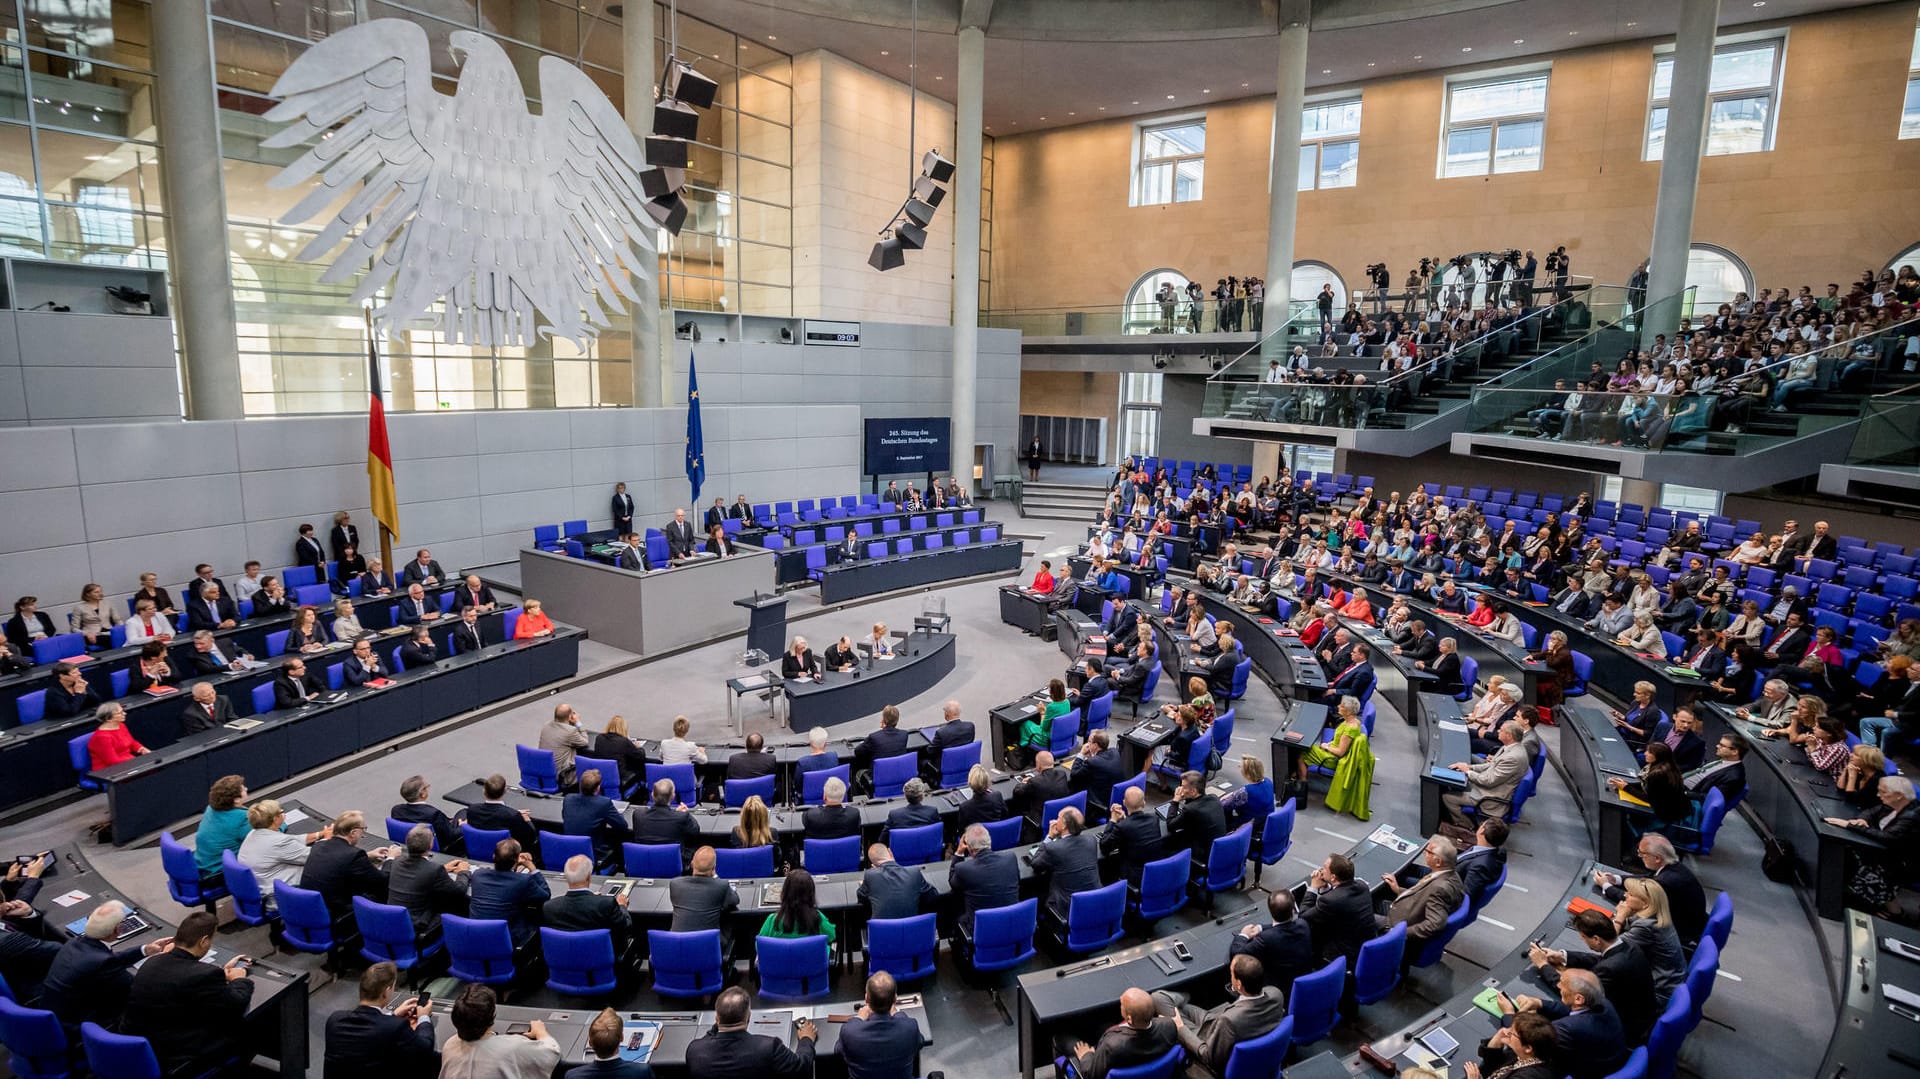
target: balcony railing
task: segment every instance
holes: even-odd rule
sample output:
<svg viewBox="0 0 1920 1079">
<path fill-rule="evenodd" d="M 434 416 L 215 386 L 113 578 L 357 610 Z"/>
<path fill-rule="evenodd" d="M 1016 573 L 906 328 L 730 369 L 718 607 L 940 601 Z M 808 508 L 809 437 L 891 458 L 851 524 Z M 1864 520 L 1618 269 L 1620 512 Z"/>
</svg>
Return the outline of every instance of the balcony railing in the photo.
<svg viewBox="0 0 1920 1079">
<path fill-rule="evenodd" d="M 1903 390 L 1868 399 L 1846 460 L 1848 464 L 1869 467 L 1920 471 L 1920 384 Z"/>
<path fill-rule="evenodd" d="M 1224 332 L 1217 329 L 1215 304 L 1191 304 L 1183 299 L 1175 303 L 1171 311 L 1165 311 L 1156 301 L 1123 305 L 1108 305 L 988 310 L 980 313 L 979 326 L 990 328 L 1015 329 L 1030 337 L 1164 335 L 1213 337 Z M 1252 303 L 1243 308 L 1239 333 L 1256 333 Z M 1303 313 L 1315 311 L 1312 301 L 1295 301 L 1290 304 L 1290 322 L 1297 322 Z M 1266 328 L 1262 324 L 1259 333 L 1263 336 Z"/>
</svg>

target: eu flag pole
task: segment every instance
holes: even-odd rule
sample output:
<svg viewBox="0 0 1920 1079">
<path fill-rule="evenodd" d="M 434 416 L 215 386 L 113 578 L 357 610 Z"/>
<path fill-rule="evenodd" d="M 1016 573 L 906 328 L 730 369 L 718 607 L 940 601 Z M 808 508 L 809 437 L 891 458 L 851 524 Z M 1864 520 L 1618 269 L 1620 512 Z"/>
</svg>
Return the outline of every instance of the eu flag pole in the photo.
<svg viewBox="0 0 1920 1079">
<path fill-rule="evenodd" d="M 697 508 L 705 472 L 703 439 L 700 412 L 700 405 L 694 355 L 690 349 L 687 396 L 686 447 L 685 469 L 691 488 L 691 504 Z"/>
</svg>

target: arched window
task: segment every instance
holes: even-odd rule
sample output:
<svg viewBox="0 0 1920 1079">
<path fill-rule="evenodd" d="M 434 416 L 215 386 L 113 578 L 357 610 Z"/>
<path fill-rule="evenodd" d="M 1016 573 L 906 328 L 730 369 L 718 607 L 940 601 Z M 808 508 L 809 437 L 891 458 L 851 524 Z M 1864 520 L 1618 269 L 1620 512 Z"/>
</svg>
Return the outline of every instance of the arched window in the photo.
<svg viewBox="0 0 1920 1079">
<path fill-rule="evenodd" d="M 1334 292 L 1333 317 L 1337 320 L 1342 317 L 1348 305 L 1347 289 L 1341 276 L 1328 264 L 1312 260 L 1296 261 L 1291 271 L 1290 298 L 1294 305 L 1315 303 L 1323 287 L 1330 284 Z"/>
<path fill-rule="evenodd" d="M 1896 273 L 1904 266 L 1912 266 L 1920 271 L 1920 243 L 1906 249 L 1889 261 L 1885 268 Z"/>
<path fill-rule="evenodd" d="M 1127 292 L 1120 320 L 1122 334 L 1143 334 L 1159 332 L 1193 332 L 1198 323 L 1198 316 L 1191 313 L 1185 290 L 1190 280 L 1178 270 L 1161 268 L 1142 275 Z M 1162 284 L 1171 284 L 1176 298 L 1171 315 L 1163 310 L 1158 298 Z"/>
<path fill-rule="evenodd" d="M 1731 251 L 1711 245 L 1694 244 L 1689 251 L 1685 285 L 1695 289 L 1693 310 L 1711 313 L 1718 305 L 1732 301 L 1736 293 L 1745 292 L 1751 297 L 1754 293 L 1753 277 L 1747 266 Z M 1660 298 L 1649 296 L 1649 303 Z"/>
</svg>

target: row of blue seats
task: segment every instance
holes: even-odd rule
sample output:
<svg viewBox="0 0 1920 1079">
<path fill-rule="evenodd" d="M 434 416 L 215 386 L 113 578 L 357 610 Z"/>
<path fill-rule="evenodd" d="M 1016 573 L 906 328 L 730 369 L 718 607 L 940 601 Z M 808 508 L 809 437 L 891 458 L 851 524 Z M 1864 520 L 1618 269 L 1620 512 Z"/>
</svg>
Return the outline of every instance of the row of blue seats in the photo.
<svg viewBox="0 0 1920 1079">
<path fill-rule="evenodd" d="M 89 1073 L 102 1079 L 162 1079 L 163 1073 L 154 1050 L 146 1038 L 114 1033 L 91 1021 L 80 1024 L 80 1045 L 77 1052 L 59 1018 L 51 1011 L 26 1007 L 18 1001 L 4 979 L 0 979 L 0 1043 L 10 1052 L 9 1071 L 22 1079 L 64 1079 L 68 1076 Z M 78 1066 L 81 1060 L 85 1062 L 85 1073 Z"/>
</svg>

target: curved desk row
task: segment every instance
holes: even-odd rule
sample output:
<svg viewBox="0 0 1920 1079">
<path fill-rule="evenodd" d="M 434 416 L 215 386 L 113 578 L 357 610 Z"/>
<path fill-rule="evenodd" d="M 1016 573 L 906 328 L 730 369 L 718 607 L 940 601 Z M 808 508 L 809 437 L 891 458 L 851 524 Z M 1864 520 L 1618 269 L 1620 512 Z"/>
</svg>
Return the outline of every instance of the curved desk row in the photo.
<svg viewBox="0 0 1920 1079">
<path fill-rule="evenodd" d="M 0 787 L 0 809 L 69 790 L 79 778 L 69 761 L 67 741 L 95 728 L 92 710 L 81 715 L 47 719 L 0 732 L 0 774 L 8 778 Z M 253 669 L 185 679 L 177 683 L 178 691 L 158 696 L 138 692 L 118 699 L 126 713 L 128 728 L 143 745 L 155 750 L 172 745 L 183 736 L 181 715 L 189 702 L 194 684 L 210 683 L 238 717 L 254 716 L 253 690 L 272 681 L 285 657 L 276 657 Z M 311 673 L 325 679 L 328 668 L 344 663 L 350 649 L 343 646 L 307 656 Z M 480 617 L 484 637 L 499 640 L 503 631 L 504 612 L 496 611 Z M 433 637 L 444 655 L 454 620 L 442 618 L 433 623 Z M 376 638 L 375 648 L 389 660 L 405 638 L 398 634 Z M 192 669 L 184 661 L 175 659 L 176 671 Z"/>
<path fill-rule="evenodd" d="M 1822 1079 L 1909 1079 L 1920 1071 L 1920 1008 L 1913 1007 L 1912 996 L 1920 991 L 1920 930 L 1851 910 L 1843 921 L 1846 944 L 1842 998 L 1835 1030 L 1817 1075 Z M 1891 998 L 1888 987 L 1904 992 L 1905 1003 Z"/>
<path fill-rule="evenodd" d="M 1455 640 L 1458 652 L 1463 658 L 1473 658 L 1478 665 L 1481 681 L 1500 673 L 1507 681 L 1521 684 L 1527 700 L 1537 699 L 1539 679 L 1549 672 L 1545 665 L 1531 659 L 1523 646 L 1483 633 L 1478 629 L 1424 601 L 1322 570 L 1322 579 L 1339 581 L 1350 589 L 1357 588 L 1365 591 L 1377 605 L 1389 605 L 1394 598 L 1405 598 L 1414 618 L 1424 621 L 1431 633 Z M 1509 606 L 1517 617 L 1520 613 L 1520 604 Z"/>
<path fill-rule="evenodd" d="M 1195 578 L 1170 579 L 1169 583 L 1199 597 L 1203 611 L 1217 620 L 1230 623 L 1246 655 L 1278 695 L 1303 700 L 1318 700 L 1327 689 L 1328 678 L 1314 652 L 1292 632 L 1283 620 L 1245 610 L 1199 585 Z M 1163 626 L 1157 607 L 1152 612 L 1156 626 L 1172 635 L 1172 629 Z M 1169 676 L 1179 673 L 1169 668 Z M 1163 640 L 1163 662 L 1166 657 Z"/>
<path fill-rule="evenodd" d="M 1586 629 L 1582 622 L 1567 617 L 1550 606 L 1515 602 L 1509 604 L 1509 610 L 1522 622 L 1540 630 L 1543 643 L 1546 633 L 1557 630 L 1567 635 L 1571 649 L 1586 655 L 1593 661 L 1592 689 L 1619 705 L 1630 701 L 1633 683 L 1645 680 L 1655 685 L 1655 702 L 1670 713 L 1674 708 L 1694 701 L 1707 687 L 1707 681 L 1662 658 L 1631 652 Z"/>
<path fill-rule="evenodd" d="M 1623 864 L 1632 859 L 1637 840 L 1632 828 L 1648 829 L 1658 827 L 1650 807 L 1628 801 L 1607 782 L 1610 778 L 1638 781 L 1642 767 L 1632 747 L 1613 724 L 1607 708 L 1587 698 L 1571 698 L 1560 710 L 1565 719 L 1560 740 L 1559 762 L 1600 861 L 1609 864 Z"/>
<path fill-rule="evenodd" d="M 827 566 L 821 571 L 820 592 L 823 604 L 833 604 L 908 588 L 928 586 L 980 575 L 1018 571 L 1025 550 L 1022 540 L 994 540 Z"/>
<path fill-rule="evenodd" d="M 817 681 L 784 681 L 788 726 L 797 732 L 842 724 L 878 714 L 884 707 L 910 699 L 933 688 L 955 668 L 956 654 L 955 635 L 917 630 L 896 639 L 894 658 L 874 660 L 872 668 L 847 672 L 825 671 Z M 861 567 L 873 567 L 880 563 L 862 563 Z"/>
<path fill-rule="evenodd" d="M 892 552 L 899 540 L 910 540 L 913 547 L 924 547 L 925 537 L 939 535 L 946 546 L 955 546 L 954 537 L 965 535 L 967 543 L 977 542 L 980 529 L 985 526 L 1004 527 L 997 521 L 980 522 L 980 511 L 968 511 L 969 519 L 955 524 L 891 531 L 871 530 L 867 533 L 855 532 L 859 546 L 858 558 L 865 557 L 868 543 L 880 543 Z M 826 565 L 837 565 L 843 561 L 839 544 L 844 537 L 844 530 L 842 535 L 796 546 L 790 545 L 771 549 L 776 557 L 775 582 L 777 586 L 802 583 L 809 579 L 808 552 L 817 547 L 824 550 Z M 740 542 L 764 547 L 764 543 L 744 539 Z"/>
<path fill-rule="evenodd" d="M 300 773 L 462 713 L 572 676 L 577 672 L 579 643 L 585 635 L 573 627 L 558 627 L 551 637 L 502 642 L 478 651 L 444 659 L 429 667 L 394 674 L 387 687 L 347 689 L 296 709 L 276 710 L 241 722 L 258 724 L 238 731 L 231 725 L 188 735 L 150 753 L 88 775 L 107 791 L 115 843 L 120 845 L 202 811 L 209 785 L 221 775 L 242 774 L 252 789 L 261 790 Z"/>
</svg>

